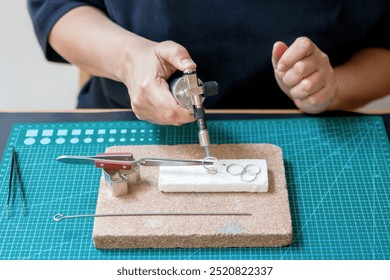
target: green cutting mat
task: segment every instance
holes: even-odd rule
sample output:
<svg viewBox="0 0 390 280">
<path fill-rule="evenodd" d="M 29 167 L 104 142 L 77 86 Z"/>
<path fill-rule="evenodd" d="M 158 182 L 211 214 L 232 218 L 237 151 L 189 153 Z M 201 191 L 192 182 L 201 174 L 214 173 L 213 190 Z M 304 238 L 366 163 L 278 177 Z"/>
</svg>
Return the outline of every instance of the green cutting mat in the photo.
<svg viewBox="0 0 390 280">
<path fill-rule="evenodd" d="M 133 145 L 197 143 L 197 127 L 193 124 L 176 127 L 158 126 L 139 121 L 122 122 L 57 123 L 41 124 L 20 124 L 13 127 L 0 168 L 0 259 L 7 259 L 390 259 L 390 146 L 381 117 L 346 117 L 342 118 L 312 118 L 230 121 L 208 121 L 210 136 L 213 143 L 273 143 L 283 148 L 293 225 L 294 239 L 291 246 L 280 248 L 175 249 L 109 250 L 96 250 L 92 243 L 93 219 L 77 219 L 55 222 L 51 219 L 55 213 L 71 214 L 94 213 L 101 171 L 91 166 L 60 164 L 55 161 L 56 157 L 63 154 L 78 155 L 91 155 L 105 151 L 106 146 L 121 145 Z M 10 167 L 11 146 L 15 146 L 17 152 L 26 195 L 27 216 L 22 216 L 17 188 L 14 184 L 10 212 L 11 220 L 6 220 L 5 207 Z"/>
</svg>

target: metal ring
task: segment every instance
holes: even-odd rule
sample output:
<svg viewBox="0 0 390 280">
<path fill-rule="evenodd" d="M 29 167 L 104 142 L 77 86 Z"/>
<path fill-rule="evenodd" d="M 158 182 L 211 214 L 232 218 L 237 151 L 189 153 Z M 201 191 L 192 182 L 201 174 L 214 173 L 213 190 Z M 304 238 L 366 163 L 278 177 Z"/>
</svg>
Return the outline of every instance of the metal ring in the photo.
<svg viewBox="0 0 390 280">
<path fill-rule="evenodd" d="M 245 172 L 249 171 L 255 173 L 256 175 L 260 173 L 261 171 L 261 167 L 254 164 L 249 164 L 245 166 L 243 170 L 243 172 Z"/>
<path fill-rule="evenodd" d="M 250 170 L 245 170 L 241 172 L 240 177 L 243 182 L 252 182 L 254 181 L 258 178 L 258 174 L 260 173 L 256 173 Z M 251 176 L 247 180 L 247 175 Z M 253 175 L 253 179 L 252 177 Z"/>
<path fill-rule="evenodd" d="M 229 164 L 226 168 L 226 172 L 234 176 L 238 176 L 238 175 L 242 174 L 243 170 L 244 172 L 244 167 L 241 165 L 236 163 L 233 163 Z"/>
<path fill-rule="evenodd" d="M 210 156 L 209 157 L 205 157 L 202 161 L 203 162 L 203 166 L 209 174 L 216 174 L 218 172 L 217 167 L 220 163 L 218 159 L 214 157 Z M 205 165 L 204 162 L 205 161 L 213 161 L 213 165 L 209 166 Z"/>
</svg>

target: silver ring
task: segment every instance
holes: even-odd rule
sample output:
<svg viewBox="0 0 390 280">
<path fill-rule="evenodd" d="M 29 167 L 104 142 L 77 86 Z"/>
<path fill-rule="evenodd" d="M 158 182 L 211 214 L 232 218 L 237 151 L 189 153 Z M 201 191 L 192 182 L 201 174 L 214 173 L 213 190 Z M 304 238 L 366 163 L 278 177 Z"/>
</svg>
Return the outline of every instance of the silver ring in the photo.
<svg viewBox="0 0 390 280">
<path fill-rule="evenodd" d="M 202 160 L 203 166 L 209 174 L 216 174 L 218 172 L 217 167 L 220 163 L 218 159 L 214 157 L 210 156 L 208 157 L 206 157 Z M 213 165 L 209 166 L 205 165 L 204 162 L 206 161 L 213 161 Z"/>
<path fill-rule="evenodd" d="M 243 170 L 244 172 L 244 167 L 242 165 L 235 163 L 231 163 L 233 164 L 229 164 L 226 168 L 226 172 L 234 176 L 238 176 L 238 175 L 242 174 Z"/>
<path fill-rule="evenodd" d="M 256 174 L 257 176 L 261 171 L 261 170 L 260 166 L 258 166 L 254 164 L 249 164 L 244 167 L 243 172 L 248 172 L 249 170 L 251 174 L 252 172 Z"/>
<path fill-rule="evenodd" d="M 258 176 L 259 173 L 256 173 L 250 170 L 245 170 L 241 172 L 240 177 L 243 182 L 252 182 L 256 180 Z M 251 177 L 247 178 L 248 174 Z"/>
</svg>

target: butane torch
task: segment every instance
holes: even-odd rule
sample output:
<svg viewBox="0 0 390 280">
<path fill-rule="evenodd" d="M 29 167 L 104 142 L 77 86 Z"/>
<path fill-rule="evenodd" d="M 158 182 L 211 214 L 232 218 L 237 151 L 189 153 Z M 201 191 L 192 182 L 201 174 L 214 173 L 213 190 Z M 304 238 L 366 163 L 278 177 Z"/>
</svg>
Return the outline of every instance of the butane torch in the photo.
<svg viewBox="0 0 390 280">
<path fill-rule="evenodd" d="M 177 102 L 181 106 L 191 111 L 195 118 L 199 129 L 198 136 L 200 145 L 205 148 L 206 156 L 209 157 L 209 147 L 210 143 L 208 130 L 206 124 L 205 112 L 203 104 L 205 97 L 216 95 L 218 92 L 218 85 L 216 81 L 203 82 L 199 79 L 198 79 L 196 70 L 192 69 L 188 69 L 183 72 L 182 77 L 174 80 L 171 84 L 171 91 Z"/>
</svg>

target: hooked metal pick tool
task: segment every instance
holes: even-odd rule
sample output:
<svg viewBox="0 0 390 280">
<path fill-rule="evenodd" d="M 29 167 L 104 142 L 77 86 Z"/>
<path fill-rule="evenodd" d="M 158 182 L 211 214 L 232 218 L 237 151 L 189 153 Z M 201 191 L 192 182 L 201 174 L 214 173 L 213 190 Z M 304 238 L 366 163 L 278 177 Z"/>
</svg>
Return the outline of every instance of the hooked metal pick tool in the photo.
<svg viewBox="0 0 390 280">
<path fill-rule="evenodd" d="M 252 216 L 252 213 L 230 212 L 134 212 L 132 213 L 118 213 L 96 214 L 85 214 L 71 215 L 67 216 L 62 214 L 57 214 L 53 216 L 53 220 L 57 222 L 65 219 L 82 218 L 95 217 L 93 218 L 104 217 L 123 217 L 146 216 Z"/>
</svg>

